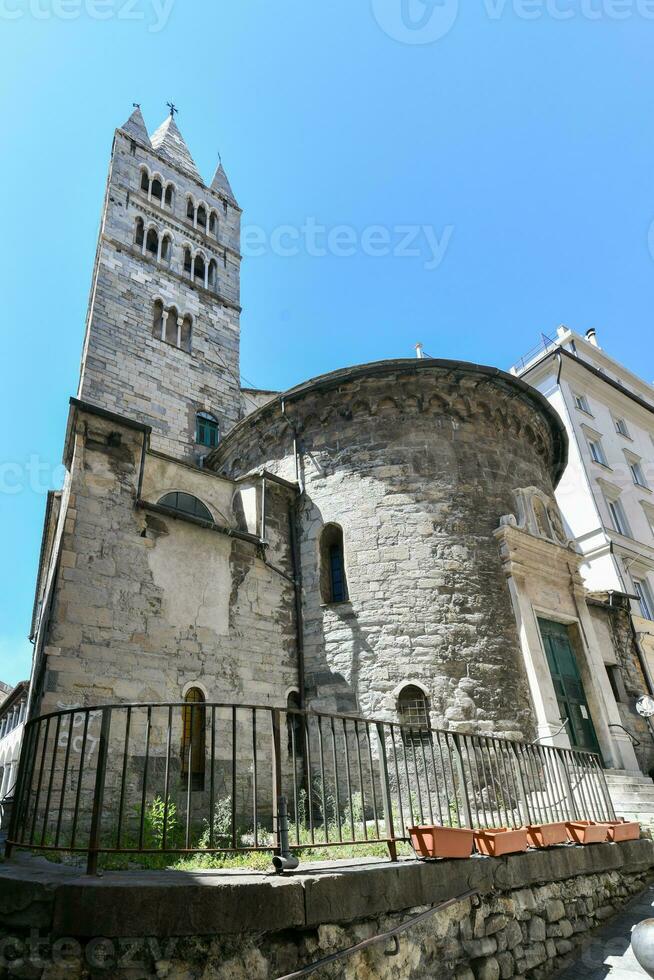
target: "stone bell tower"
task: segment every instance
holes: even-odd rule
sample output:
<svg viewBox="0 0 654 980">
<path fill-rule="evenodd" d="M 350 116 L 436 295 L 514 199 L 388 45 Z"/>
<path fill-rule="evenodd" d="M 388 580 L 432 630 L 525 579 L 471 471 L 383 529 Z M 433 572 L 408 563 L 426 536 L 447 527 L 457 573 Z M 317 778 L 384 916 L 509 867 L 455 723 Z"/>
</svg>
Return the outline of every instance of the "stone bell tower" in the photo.
<svg viewBox="0 0 654 980">
<path fill-rule="evenodd" d="M 84 401 L 152 426 L 152 448 L 172 456 L 193 461 L 208 450 L 197 415 L 213 419 L 214 440 L 232 427 L 239 417 L 240 211 L 221 163 L 209 187 L 203 181 L 175 121 L 173 106 L 170 115 L 150 138 L 139 107 L 115 134 L 93 275 L 78 395 Z"/>
</svg>

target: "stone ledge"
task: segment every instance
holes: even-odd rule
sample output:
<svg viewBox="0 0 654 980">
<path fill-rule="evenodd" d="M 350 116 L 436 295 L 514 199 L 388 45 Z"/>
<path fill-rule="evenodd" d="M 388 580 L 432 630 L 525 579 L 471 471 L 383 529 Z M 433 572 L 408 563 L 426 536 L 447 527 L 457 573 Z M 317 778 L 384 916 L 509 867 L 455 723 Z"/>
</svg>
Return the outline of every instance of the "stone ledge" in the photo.
<svg viewBox="0 0 654 980">
<path fill-rule="evenodd" d="M 425 863 L 409 860 L 396 864 L 370 860 L 307 866 L 291 877 L 241 872 L 107 872 L 103 877 L 89 878 L 76 869 L 50 864 L 44 860 L 21 856 L 0 867 L 0 912 L 5 925 L 31 924 L 50 930 L 53 936 L 170 937 L 272 932 L 296 928 L 311 928 L 324 922 L 343 923 L 435 904 L 474 889 L 484 895 L 494 891 L 515 890 L 538 884 L 612 871 L 635 873 L 654 868 L 654 842 L 645 839 L 621 844 L 603 844 L 586 847 L 562 847 L 499 859 L 474 857 L 468 860 Z"/>
</svg>

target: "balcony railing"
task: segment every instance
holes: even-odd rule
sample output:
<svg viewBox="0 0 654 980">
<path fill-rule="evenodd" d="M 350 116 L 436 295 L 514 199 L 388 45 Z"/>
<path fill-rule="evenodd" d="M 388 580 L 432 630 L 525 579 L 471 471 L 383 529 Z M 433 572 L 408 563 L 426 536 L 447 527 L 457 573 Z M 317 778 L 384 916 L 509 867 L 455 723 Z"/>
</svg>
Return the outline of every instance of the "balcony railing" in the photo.
<svg viewBox="0 0 654 980">
<path fill-rule="evenodd" d="M 408 840 L 407 827 L 425 823 L 459 827 L 510 827 L 575 819 L 614 819 L 614 814 L 599 758 L 592 753 L 421 727 L 414 729 L 384 720 L 256 706 L 199 702 L 115 705 L 69 709 L 33 719 L 26 726 L 7 850 L 22 848 L 86 855 L 89 873 L 97 869 L 99 855 L 167 854 L 268 851 L 277 854 L 345 845 L 385 844 L 394 860 L 398 842 Z"/>
</svg>

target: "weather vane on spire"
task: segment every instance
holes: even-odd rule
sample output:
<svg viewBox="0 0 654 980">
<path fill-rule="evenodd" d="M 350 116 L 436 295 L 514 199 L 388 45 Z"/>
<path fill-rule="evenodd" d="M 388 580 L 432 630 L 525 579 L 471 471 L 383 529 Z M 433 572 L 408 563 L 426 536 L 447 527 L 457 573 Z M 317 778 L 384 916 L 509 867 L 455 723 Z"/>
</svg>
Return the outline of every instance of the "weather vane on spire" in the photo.
<svg viewBox="0 0 654 980">
<path fill-rule="evenodd" d="M 171 102 L 167 102 L 166 104 L 167 106 L 170 110 L 170 114 L 174 119 L 174 115 L 179 111 L 175 104 Z"/>
<path fill-rule="evenodd" d="M 133 107 L 140 110 L 141 106 L 141 104 L 135 102 L 131 104 Z"/>
</svg>

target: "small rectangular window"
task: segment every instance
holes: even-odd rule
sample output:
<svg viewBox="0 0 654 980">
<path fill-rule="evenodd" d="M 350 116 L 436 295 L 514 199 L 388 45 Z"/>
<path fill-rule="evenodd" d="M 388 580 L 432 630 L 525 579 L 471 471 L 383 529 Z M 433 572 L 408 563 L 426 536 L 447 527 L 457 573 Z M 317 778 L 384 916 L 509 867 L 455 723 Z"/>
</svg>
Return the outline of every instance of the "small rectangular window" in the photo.
<svg viewBox="0 0 654 980">
<path fill-rule="evenodd" d="M 597 439 L 588 439 L 588 445 L 592 459 L 597 463 L 604 466 L 608 465 L 601 440 Z"/>
<path fill-rule="evenodd" d="M 622 418 L 614 418 L 616 432 L 621 435 L 630 438 L 630 433 L 626 421 Z"/>
<path fill-rule="evenodd" d="M 641 463 L 637 461 L 629 461 L 629 467 L 634 484 L 643 488 L 648 489 L 648 484 L 643 471 Z"/>
<path fill-rule="evenodd" d="M 612 500 L 608 499 L 607 504 L 608 508 L 614 528 L 619 534 L 626 536 L 630 536 L 630 531 L 624 509 L 620 501 L 616 499 Z"/>
<path fill-rule="evenodd" d="M 590 410 L 590 406 L 588 400 L 586 396 L 581 394 L 575 393 L 574 398 L 576 407 L 581 411 L 587 414 L 591 414 Z"/>
<path fill-rule="evenodd" d="M 647 581 L 633 578 L 635 592 L 638 597 L 638 600 L 642 617 L 650 621 L 654 619 L 654 599 Z"/>
<path fill-rule="evenodd" d="M 606 668 L 609 680 L 615 699 L 617 703 L 624 703 L 628 701 L 620 668 L 616 665 L 607 665 Z"/>
</svg>

